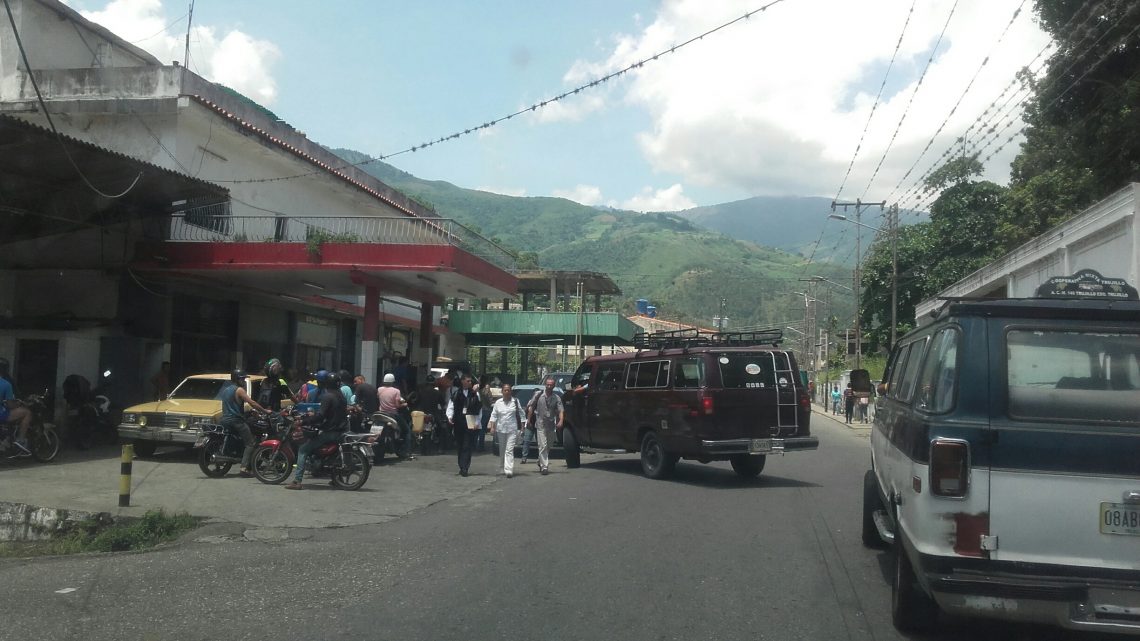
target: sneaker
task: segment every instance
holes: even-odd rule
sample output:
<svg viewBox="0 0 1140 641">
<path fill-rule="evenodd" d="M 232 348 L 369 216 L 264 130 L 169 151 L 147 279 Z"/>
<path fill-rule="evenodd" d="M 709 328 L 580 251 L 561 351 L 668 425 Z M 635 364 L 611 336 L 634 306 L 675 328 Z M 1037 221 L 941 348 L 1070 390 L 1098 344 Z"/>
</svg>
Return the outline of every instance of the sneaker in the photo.
<svg viewBox="0 0 1140 641">
<path fill-rule="evenodd" d="M 284 486 L 287 490 L 302 490 L 303 488 L 302 483 L 294 481 Z"/>
<path fill-rule="evenodd" d="M 511 472 L 506 472 L 505 474 L 506 478 L 511 478 L 513 477 L 513 473 Z"/>
<path fill-rule="evenodd" d="M 549 471 L 548 468 L 541 468 L 540 473 L 543 475 L 548 475 Z"/>
<path fill-rule="evenodd" d="M 521 463 L 521 464 L 525 464 L 524 465 L 528 463 L 528 459 L 526 458 L 522 458 Z"/>
<path fill-rule="evenodd" d="M 244 469 L 239 471 L 238 476 L 244 478 L 251 478 L 254 476 L 253 472 Z"/>
</svg>

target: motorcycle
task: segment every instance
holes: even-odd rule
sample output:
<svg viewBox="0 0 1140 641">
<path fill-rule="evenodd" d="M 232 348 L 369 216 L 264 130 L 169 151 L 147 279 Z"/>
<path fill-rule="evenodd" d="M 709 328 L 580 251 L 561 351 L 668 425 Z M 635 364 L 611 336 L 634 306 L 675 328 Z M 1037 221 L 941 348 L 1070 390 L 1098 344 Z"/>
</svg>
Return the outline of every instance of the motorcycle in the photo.
<svg viewBox="0 0 1140 641">
<path fill-rule="evenodd" d="M 368 478 L 372 467 L 370 452 L 373 436 L 369 434 L 345 432 L 337 442 L 327 443 L 307 457 L 305 463 L 306 471 L 316 475 L 329 475 L 334 486 L 347 490 L 357 490 L 364 485 Z M 254 475 L 262 482 L 268 484 L 278 484 L 288 478 L 296 460 L 296 453 L 304 442 L 316 434 L 314 430 L 306 430 L 291 420 L 295 417 L 286 417 L 286 421 L 293 423 L 278 435 L 264 440 L 255 449 L 251 464 Z"/>
<path fill-rule="evenodd" d="M 43 419 L 47 412 L 47 398 L 49 391 L 45 390 L 42 394 L 31 394 L 18 404 L 28 408 L 32 416 L 31 422 L 27 434 L 29 452 L 15 444 L 15 438 L 18 433 L 18 426 L 14 424 L 0 424 L 0 455 L 9 458 L 21 458 L 30 456 L 41 462 L 50 462 L 57 456 L 60 449 L 60 440 L 53 423 L 45 423 Z"/>
<path fill-rule="evenodd" d="M 86 378 L 80 375 L 73 374 L 64 379 L 63 386 L 63 396 L 66 406 L 67 419 L 65 432 L 68 442 L 81 451 L 100 443 L 111 444 L 117 441 L 115 424 L 111 416 L 111 400 L 101 386 L 92 390 Z M 110 371 L 106 371 L 103 378 L 110 376 Z"/>
<path fill-rule="evenodd" d="M 375 462 L 380 462 L 386 453 L 392 453 L 400 459 L 404 459 L 405 445 L 405 437 L 396 418 L 389 414 L 377 412 L 370 416 L 370 433 L 377 438 L 373 446 Z"/>
<path fill-rule="evenodd" d="M 225 477 L 235 463 L 241 462 L 245 446 L 244 441 L 232 428 L 221 424 L 204 424 L 201 429 L 201 433 L 194 447 L 199 450 L 198 463 L 200 468 L 208 477 L 215 478 Z M 272 416 L 264 417 L 260 416 L 254 417 L 247 414 L 246 421 L 257 443 L 278 431 L 277 422 Z"/>
</svg>

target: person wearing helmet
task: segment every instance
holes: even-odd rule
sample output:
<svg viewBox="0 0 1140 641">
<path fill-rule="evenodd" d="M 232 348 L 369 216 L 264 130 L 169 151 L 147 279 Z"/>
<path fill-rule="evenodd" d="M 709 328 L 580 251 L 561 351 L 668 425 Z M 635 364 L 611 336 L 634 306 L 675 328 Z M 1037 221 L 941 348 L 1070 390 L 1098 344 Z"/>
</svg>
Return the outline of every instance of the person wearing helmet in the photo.
<svg viewBox="0 0 1140 641">
<path fill-rule="evenodd" d="M 346 404 L 352 405 L 353 401 L 353 391 L 351 385 L 353 378 L 350 372 L 345 369 L 341 369 L 337 374 L 341 393 L 345 396 Z"/>
<path fill-rule="evenodd" d="M 403 397 L 400 390 L 396 385 L 396 379 L 394 373 L 388 373 L 384 375 L 382 384 L 377 393 L 379 404 L 379 412 L 394 417 L 400 428 L 400 432 L 404 440 L 404 449 L 403 458 L 411 461 L 415 458 L 412 454 L 412 440 L 410 426 L 403 416 L 403 410 L 409 406 Z"/>
<path fill-rule="evenodd" d="M 215 399 L 222 401 L 222 415 L 221 424 L 228 428 L 242 439 L 245 445 L 243 453 L 239 475 L 243 477 L 253 477 L 250 466 L 252 456 L 256 443 L 252 433 L 245 420 L 244 409 L 245 404 L 249 404 L 253 408 L 262 413 L 268 413 L 268 410 L 251 398 L 245 388 L 246 375 L 242 369 L 236 369 L 231 372 L 230 379 L 220 390 Z"/>
<path fill-rule="evenodd" d="M 321 381 L 328 376 L 327 370 L 321 369 L 311 374 L 310 380 L 301 386 L 298 392 L 299 402 L 306 403 L 317 403 L 321 392 Z"/>
<path fill-rule="evenodd" d="M 347 403 L 340 390 L 336 375 L 323 370 L 317 374 L 321 386 L 320 407 L 316 413 L 303 417 L 300 422 L 303 425 L 317 426 L 321 430 L 319 434 L 305 442 L 298 450 L 293 482 L 286 485 L 286 489 L 295 490 L 304 489 L 301 483 L 305 468 L 305 459 L 314 451 L 331 442 L 338 442 L 348 428 L 347 411 Z"/>
<path fill-rule="evenodd" d="M 295 401 L 294 396 L 283 377 L 283 369 L 280 361 L 276 358 L 270 358 L 263 367 L 265 378 L 261 383 L 261 387 L 258 396 L 259 403 L 270 410 L 276 412 L 281 410 L 282 400 L 287 398 Z"/>
</svg>

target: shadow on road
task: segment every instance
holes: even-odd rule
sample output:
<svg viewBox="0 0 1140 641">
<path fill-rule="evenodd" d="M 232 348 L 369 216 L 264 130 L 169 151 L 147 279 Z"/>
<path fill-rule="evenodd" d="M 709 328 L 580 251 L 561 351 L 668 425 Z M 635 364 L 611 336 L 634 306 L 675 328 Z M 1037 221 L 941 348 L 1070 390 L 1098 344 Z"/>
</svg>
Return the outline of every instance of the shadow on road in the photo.
<svg viewBox="0 0 1140 641">
<path fill-rule="evenodd" d="M 667 482 L 679 483 L 711 489 L 737 489 L 750 487 L 763 488 L 819 487 L 817 484 L 796 479 L 762 474 L 758 479 L 746 479 L 727 469 L 683 461 L 678 463 L 673 474 Z M 632 458 L 591 460 L 583 457 L 582 469 L 589 469 L 643 476 L 640 459 Z"/>
</svg>

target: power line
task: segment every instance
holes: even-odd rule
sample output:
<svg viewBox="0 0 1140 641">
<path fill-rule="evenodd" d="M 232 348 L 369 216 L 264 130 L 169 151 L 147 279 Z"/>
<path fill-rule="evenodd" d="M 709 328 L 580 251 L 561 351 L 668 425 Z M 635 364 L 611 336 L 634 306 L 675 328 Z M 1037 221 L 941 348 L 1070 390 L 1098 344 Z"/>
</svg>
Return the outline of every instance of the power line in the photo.
<svg viewBox="0 0 1140 641">
<path fill-rule="evenodd" d="M 298 174 L 270 178 L 218 180 L 210 181 L 217 183 L 265 183 L 296 179 L 328 171 L 338 171 L 351 167 L 358 167 L 408 153 L 412 153 L 487 129 L 519 116 L 530 113 L 598 86 L 638 69 L 665 56 L 740 22 L 747 20 L 786 0 L 772 0 L 767 4 L 680 43 L 663 50 L 649 57 L 630 64 L 618 70 L 552 97 L 505 115 L 445 136 L 424 142 L 392 153 L 367 157 L 363 160 L 327 169 L 320 169 Z"/>
<path fill-rule="evenodd" d="M 862 200 L 868 192 L 892 147 L 913 103 L 915 97 L 920 89 L 948 27 L 958 5 L 959 0 L 955 0 L 936 42 L 910 97 L 888 144 L 862 194 L 858 200 Z"/>
<path fill-rule="evenodd" d="M 833 200 L 839 199 L 861 149 L 861 147 L 879 103 L 903 40 L 915 7 L 917 0 L 912 0 L 912 4 L 909 10 L 884 76 L 862 132 L 841 184 Z"/>
</svg>

